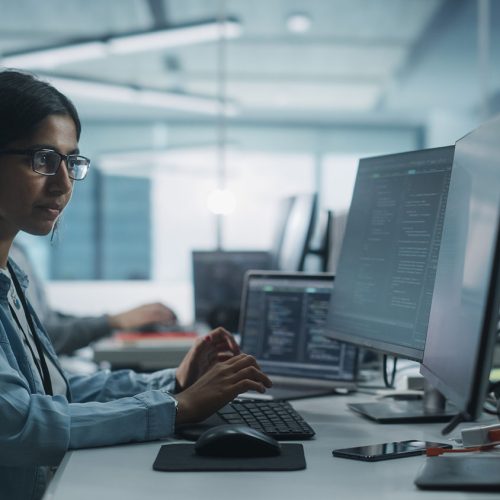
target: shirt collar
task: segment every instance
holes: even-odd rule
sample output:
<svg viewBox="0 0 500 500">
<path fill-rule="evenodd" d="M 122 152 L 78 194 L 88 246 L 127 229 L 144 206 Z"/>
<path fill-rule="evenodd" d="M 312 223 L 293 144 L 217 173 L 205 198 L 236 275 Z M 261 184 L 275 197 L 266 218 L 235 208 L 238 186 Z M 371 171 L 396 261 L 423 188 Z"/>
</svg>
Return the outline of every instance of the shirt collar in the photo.
<svg viewBox="0 0 500 500">
<path fill-rule="evenodd" d="M 18 280 L 24 293 L 29 285 L 29 280 L 27 276 L 17 264 L 13 260 L 9 258 L 9 262 Z M 0 272 L 0 298 L 4 299 L 6 298 L 11 285 L 11 280 L 6 272 Z"/>
</svg>

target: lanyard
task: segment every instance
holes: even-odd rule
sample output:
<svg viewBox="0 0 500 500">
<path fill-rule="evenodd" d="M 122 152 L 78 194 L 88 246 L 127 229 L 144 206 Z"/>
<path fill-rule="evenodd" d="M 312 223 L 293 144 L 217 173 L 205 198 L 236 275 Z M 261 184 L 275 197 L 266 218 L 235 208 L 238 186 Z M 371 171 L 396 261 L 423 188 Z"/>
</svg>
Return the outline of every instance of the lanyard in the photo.
<svg viewBox="0 0 500 500">
<path fill-rule="evenodd" d="M 51 380 L 42 345 L 35 328 L 33 322 L 27 303 L 25 296 L 10 263 L 8 263 L 7 266 L 17 293 L 21 301 L 26 318 L 37 350 L 40 361 L 41 369 L 37 362 L 36 358 L 29 342 L 17 316 L 13 308 L 9 305 L 12 314 L 18 326 L 22 332 L 29 348 L 35 364 L 40 374 L 46 395 L 53 395 L 53 389 Z"/>
</svg>

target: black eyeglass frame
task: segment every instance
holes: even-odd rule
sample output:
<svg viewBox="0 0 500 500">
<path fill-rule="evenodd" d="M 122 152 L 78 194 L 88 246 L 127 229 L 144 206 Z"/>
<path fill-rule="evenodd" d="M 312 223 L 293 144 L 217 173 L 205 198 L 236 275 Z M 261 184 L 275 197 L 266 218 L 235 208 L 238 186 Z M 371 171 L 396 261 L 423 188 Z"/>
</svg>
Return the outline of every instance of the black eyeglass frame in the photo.
<svg viewBox="0 0 500 500">
<path fill-rule="evenodd" d="M 52 149 L 43 148 L 41 149 L 10 149 L 0 150 L 0 155 L 22 155 L 31 156 L 31 166 L 33 171 L 40 175 L 49 176 L 53 176 L 57 174 L 63 160 L 65 159 L 69 177 L 73 180 L 77 181 L 84 180 L 88 173 L 90 167 L 91 161 L 89 158 L 78 154 L 74 154 L 64 155 Z M 35 169 L 35 154 L 40 153 L 40 152 L 51 153 L 55 154 L 59 156 L 59 163 L 54 172 L 46 173 L 48 172 L 41 172 Z M 68 167 L 70 158 L 79 158 L 87 161 L 87 169 L 84 176 L 80 178 L 76 178 L 72 176 Z"/>
</svg>

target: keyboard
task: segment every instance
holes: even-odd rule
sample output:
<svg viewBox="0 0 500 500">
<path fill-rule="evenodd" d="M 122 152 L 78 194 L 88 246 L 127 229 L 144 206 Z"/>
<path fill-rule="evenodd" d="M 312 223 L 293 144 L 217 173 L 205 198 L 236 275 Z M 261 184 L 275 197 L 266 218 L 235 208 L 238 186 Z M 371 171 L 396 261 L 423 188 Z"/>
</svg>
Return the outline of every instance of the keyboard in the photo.
<svg viewBox="0 0 500 500">
<path fill-rule="evenodd" d="M 181 438 L 196 441 L 204 432 L 213 427 L 226 424 L 243 424 L 265 433 L 278 440 L 299 440 L 310 439 L 315 435 L 315 431 L 309 425 L 287 401 L 240 400 L 236 399 L 200 423 L 180 425 L 176 430 L 177 436 Z"/>
<path fill-rule="evenodd" d="M 311 427 L 289 403 L 284 401 L 268 401 L 236 400 L 226 406 L 217 412 L 218 416 L 225 422 L 229 424 L 243 424 L 265 433 L 278 440 L 310 439 L 315 435 L 315 431 Z"/>
</svg>

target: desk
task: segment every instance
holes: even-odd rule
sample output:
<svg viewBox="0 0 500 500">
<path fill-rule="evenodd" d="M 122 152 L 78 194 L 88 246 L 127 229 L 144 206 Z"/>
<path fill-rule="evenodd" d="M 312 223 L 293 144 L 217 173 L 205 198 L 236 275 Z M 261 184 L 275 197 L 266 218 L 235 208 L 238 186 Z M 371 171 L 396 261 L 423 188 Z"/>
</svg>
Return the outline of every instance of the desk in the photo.
<svg viewBox="0 0 500 500">
<path fill-rule="evenodd" d="M 371 499 L 468 500 L 493 497 L 476 493 L 436 492 L 419 491 L 412 482 L 426 457 L 422 456 L 370 463 L 332 457 L 331 450 L 336 448 L 407 439 L 448 441 L 439 434 L 443 424 L 380 425 L 364 419 L 346 409 L 347 402 L 371 400 L 369 395 L 357 394 L 348 396 L 334 396 L 296 401 L 294 405 L 318 433 L 314 440 L 304 441 L 307 470 L 294 472 L 174 473 L 152 471 L 152 465 L 162 443 L 137 444 L 69 452 L 65 457 L 46 493 L 44 500 L 145 500 L 154 499 L 233 500 L 280 499 L 293 500 Z"/>
<path fill-rule="evenodd" d="M 130 368 L 139 371 L 154 371 L 166 368 L 177 367 L 193 344 L 196 339 L 189 337 L 185 339 L 149 339 L 139 340 L 132 342 L 125 342 L 115 338 L 104 339 L 97 342 L 93 345 L 94 357 L 94 361 L 98 363 L 109 362 L 113 369 L 126 368 Z"/>
</svg>

